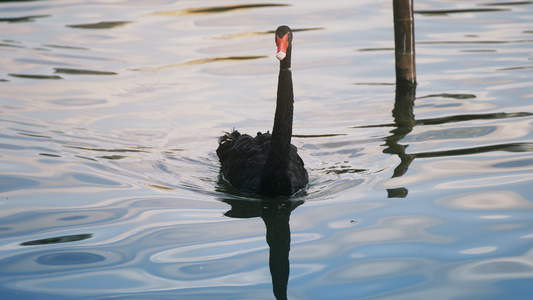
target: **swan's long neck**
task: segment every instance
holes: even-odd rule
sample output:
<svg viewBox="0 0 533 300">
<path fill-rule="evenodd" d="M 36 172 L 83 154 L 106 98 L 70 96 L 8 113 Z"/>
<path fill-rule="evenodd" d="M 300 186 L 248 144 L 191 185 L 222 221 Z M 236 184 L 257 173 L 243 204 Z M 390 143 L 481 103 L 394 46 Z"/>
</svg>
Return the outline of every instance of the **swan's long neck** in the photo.
<svg viewBox="0 0 533 300">
<path fill-rule="evenodd" d="M 283 156 L 288 162 L 288 157 L 292 135 L 294 100 L 293 93 L 292 74 L 290 69 L 280 69 L 279 76 L 277 96 L 277 102 L 271 143 L 270 153 L 276 153 Z"/>
<path fill-rule="evenodd" d="M 272 134 L 270 153 L 277 153 L 282 154 L 288 163 L 288 157 L 292 135 L 294 100 L 293 92 L 292 73 L 290 69 L 291 61 L 291 45 L 287 49 L 286 58 L 280 61 L 280 69 L 278 78 L 277 99 L 274 123 Z"/>
<path fill-rule="evenodd" d="M 261 189 L 263 194 L 270 195 L 290 195 L 292 188 L 289 172 L 289 156 L 292 133 L 294 101 L 293 91 L 292 74 L 290 68 L 290 57 L 291 53 L 290 46 L 287 50 L 287 56 L 280 63 L 280 68 L 278 80 L 277 99 L 273 130 L 272 131 L 270 148 L 261 177 Z"/>
</svg>

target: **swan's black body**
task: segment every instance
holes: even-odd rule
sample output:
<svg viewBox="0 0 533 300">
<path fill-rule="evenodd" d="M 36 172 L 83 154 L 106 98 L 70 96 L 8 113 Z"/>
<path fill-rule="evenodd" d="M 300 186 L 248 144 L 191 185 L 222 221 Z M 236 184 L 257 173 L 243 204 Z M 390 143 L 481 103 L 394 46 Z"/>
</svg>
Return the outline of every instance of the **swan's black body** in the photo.
<svg viewBox="0 0 533 300">
<path fill-rule="evenodd" d="M 277 102 L 273 129 L 272 133 L 259 134 L 254 138 L 246 134 L 240 134 L 237 130 L 220 137 L 217 153 L 222 165 L 221 169 L 225 179 L 238 188 L 264 195 L 273 196 L 289 196 L 308 185 L 308 175 L 303 162 L 297 153 L 296 147 L 291 144 L 293 116 L 293 105 L 294 99 L 293 95 L 292 74 L 290 68 L 292 43 L 292 32 L 288 26 L 280 26 L 276 32 L 276 43 L 278 47 L 278 59 L 280 59 L 280 69 L 278 81 Z"/>
</svg>

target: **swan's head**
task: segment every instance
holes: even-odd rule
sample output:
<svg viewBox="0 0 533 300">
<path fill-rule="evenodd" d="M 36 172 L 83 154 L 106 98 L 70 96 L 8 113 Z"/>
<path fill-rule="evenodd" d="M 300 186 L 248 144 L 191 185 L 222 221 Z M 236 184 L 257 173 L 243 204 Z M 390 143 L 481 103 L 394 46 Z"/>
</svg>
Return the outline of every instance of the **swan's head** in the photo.
<svg viewBox="0 0 533 300">
<path fill-rule="evenodd" d="M 282 60 L 286 57 L 287 51 L 287 50 L 290 46 L 292 42 L 292 32 L 290 28 L 287 26 L 283 25 L 279 27 L 278 27 L 276 31 L 275 42 L 276 40 L 277 52 L 276 56 L 280 61 Z"/>
</svg>

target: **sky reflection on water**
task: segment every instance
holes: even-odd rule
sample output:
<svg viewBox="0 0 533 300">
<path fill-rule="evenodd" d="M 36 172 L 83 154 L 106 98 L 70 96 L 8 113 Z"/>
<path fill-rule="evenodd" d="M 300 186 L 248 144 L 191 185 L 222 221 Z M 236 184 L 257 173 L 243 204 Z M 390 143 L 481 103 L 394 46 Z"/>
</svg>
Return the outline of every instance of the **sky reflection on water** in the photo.
<svg viewBox="0 0 533 300">
<path fill-rule="evenodd" d="M 33 1 L 0 3 L 0 295 L 1 299 L 270 299 L 287 293 L 289 299 L 529 299 L 533 275 L 531 174 L 533 169 L 533 121 L 531 57 L 533 4 L 529 1 L 415 1 L 415 17 L 418 87 L 414 90 L 395 89 L 392 12 L 391 1 L 333 1 L 323 2 L 258 3 L 227 4 L 184 1 L 126 2 Z M 277 202 L 234 190 L 220 176 L 215 150 L 218 136 L 234 127 L 250 134 L 272 128 L 277 67 L 272 31 L 283 22 L 294 28 L 295 135 L 293 139 L 310 173 L 310 185 L 288 201 Z"/>
</svg>

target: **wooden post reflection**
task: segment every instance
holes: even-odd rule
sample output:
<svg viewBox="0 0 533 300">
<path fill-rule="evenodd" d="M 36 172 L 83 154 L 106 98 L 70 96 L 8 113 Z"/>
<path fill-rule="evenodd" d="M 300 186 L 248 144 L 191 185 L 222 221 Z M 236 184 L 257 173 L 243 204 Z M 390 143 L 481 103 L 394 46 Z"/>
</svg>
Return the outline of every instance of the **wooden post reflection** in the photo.
<svg viewBox="0 0 533 300">
<path fill-rule="evenodd" d="M 392 113 L 396 127 L 396 128 L 391 131 L 392 135 L 386 138 L 385 145 L 389 147 L 382 152 L 399 155 L 400 163 L 395 169 L 392 177 L 400 177 L 407 171 L 410 164 L 414 158 L 414 155 L 406 154 L 405 150 L 408 146 L 399 144 L 399 143 L 405 136 L 411 132 L 416 123 L 415 117 L 413 111 L 415 96 L 415 91 L 416 87 L 413 85 L 397 85 L 396 90 L 395 104 Z"/>
<path fill-rule="evenodd" d="M 405 150 L 407 145 L 398 144 L 405 136 L 411 132 L 416 123 L 413 109 L 416 92 L 416 69 L 415 56 L 414 35 L 413 0 L 393 0 L 394 29 L 395 35 L 395 55 L 396 77 L 396 88 L 395 105 L 392 114 L 397 128 L 391 131 L 392 135 L 386 138 L 386 149 L 382 152 L 399 155 L 400 163 L 395 169 L 392 177 L 400 177 L 406 173 L 415 156 L 407 154 Z M 406 196 L 408 192 L 406 188 L 387 189 L 389 197 L 398 197 L 402 198 Z"/>
</svg>

